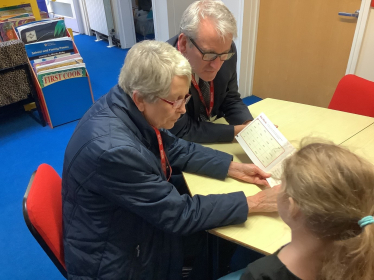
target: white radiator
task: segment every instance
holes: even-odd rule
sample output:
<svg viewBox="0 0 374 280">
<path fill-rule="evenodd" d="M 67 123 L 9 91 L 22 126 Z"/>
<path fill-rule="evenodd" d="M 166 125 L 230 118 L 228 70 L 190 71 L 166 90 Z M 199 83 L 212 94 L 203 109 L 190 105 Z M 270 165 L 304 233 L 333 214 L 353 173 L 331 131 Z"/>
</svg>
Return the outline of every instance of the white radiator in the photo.
<svg viewBox="0 0 374 280">
<path fill-rule="evenodd" d="M 134 23 L 131 0 L 85 0 L 85 4 L 89 21 L 90 29 L 107 36 L 111 47 L 112 45 L 112 37 L 114 37 L 120 41 L 121 47 L 123 49 L 132 47 L 136 42 Z"/>
<path fill-rule="evenodd" d="M 111 4 L 111 0 L 85 0 L 89 21 L 90 27 L 91 29 L 107 36 L 110 36 L 114 31 L 114 24 Z"/>
</svg>

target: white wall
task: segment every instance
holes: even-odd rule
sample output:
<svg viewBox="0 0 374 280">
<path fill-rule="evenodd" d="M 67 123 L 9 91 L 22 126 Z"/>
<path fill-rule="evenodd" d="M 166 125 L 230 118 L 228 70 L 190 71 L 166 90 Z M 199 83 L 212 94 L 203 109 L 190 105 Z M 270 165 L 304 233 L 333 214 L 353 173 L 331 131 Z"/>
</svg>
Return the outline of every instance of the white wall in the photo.
<svg viewBox="0 0 374 280">
<path fill-rule="evenodd" d="M 357 65 L 355 73 L 356 75 L 371 81 L 374 81 L 374 8 L 370 8 L 369 16 L 365 32 Z"/>
<path fill-rule="evenodd" d="M 234 41 L 236 45 L 237 49 L 237 65 L 238 83 L 239 81 L 241 65 L 241 57 L 242 39 L 243 31 L 242 33 L 243 27 L 243 18 L 244 4 L 244 0 L 238 0 L 234 1 L 230 0 L 222 0 L 234 16 L 236 18 L 237 24 L 238 33 L 237 34 L 238 36 Z"/>
<path fill-rule="evenodd" d="M 166 41 L 170 38 L 169 29 L 169 24 L 167 6 L 167 0 L 152 0 L 153 18 L 154 21 L 155 39 L 159 41 Z"/>
<path fill-rule="evenodd" d="M 179 32 L 179 27 L 181 18 L 183 13 L 188 6 L 196 0 L 186 0 L 182 1 L 178 0 L 167 0 L 167 10 L 169 22 L 168 21 L 169 32 L 169 36 L 172 37 L 178 34 Z"/>
</svg>

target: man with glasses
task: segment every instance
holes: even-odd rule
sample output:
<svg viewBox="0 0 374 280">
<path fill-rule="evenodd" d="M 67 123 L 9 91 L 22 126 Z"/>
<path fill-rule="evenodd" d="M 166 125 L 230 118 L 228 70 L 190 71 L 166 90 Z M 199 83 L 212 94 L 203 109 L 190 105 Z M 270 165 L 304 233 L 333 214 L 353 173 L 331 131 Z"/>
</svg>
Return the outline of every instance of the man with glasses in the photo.
<svg viewBox="0 0 374 280">
<path fill-rule="evenodd" d="M 236 65 L 237 60 L 236 49 L 233 39 L 237 36 L 236 20 L 230 11 L 221 1 L 207 0 L 201 0 L 193 3 L 187 8 L 182 17 L 180 25 L 180 34 L 172 38 L 168 42 L 179 50 L 189 61 L 193 71 L 192 84 L 190 90 L 191 100 L 186 106 L 186 113 L 176 123 L 170 131 L 179 137 L 190 141 L 203 143 L 226 142 L 232 141 L 235 135 L 241 131 L 253 118 L 247 107 L 242 101 L 238 92 Z M 211 123 L 216 119 L 224 116 L 229 125 Z"/>
</svg>

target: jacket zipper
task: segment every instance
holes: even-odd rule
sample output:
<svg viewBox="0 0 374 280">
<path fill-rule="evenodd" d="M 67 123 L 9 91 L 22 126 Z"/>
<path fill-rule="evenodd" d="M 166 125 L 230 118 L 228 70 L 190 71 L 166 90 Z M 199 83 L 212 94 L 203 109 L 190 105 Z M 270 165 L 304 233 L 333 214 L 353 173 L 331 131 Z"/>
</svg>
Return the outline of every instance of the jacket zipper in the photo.
<svg viewBox="0 0 374 280">
<path fill-rule="evenodd" d="M 136 249 L 137 251 L 137 257 L 139 257 L 140 253 L 140 245 L 137 245 Z"/>
</svg>

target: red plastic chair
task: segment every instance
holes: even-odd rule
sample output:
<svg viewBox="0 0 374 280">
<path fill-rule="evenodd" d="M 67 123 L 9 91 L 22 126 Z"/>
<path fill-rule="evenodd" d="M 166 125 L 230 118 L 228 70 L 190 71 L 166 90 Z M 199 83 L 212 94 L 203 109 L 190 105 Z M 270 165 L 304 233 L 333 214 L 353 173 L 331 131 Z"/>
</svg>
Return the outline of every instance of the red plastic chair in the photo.
<svg viewBox="0 0 374 280">
<path fill-rule="evenodd" d="M 347 112 L 367 116 L 374 117 L 374 82 L 370 81 L 354 75 L 349 74 L 343 77 L 340 81 L 329 104 L 328 108 L 331 109 Z"/>
<path fill-rule="evenodd" d="M 32 175 L 30 181 L 23 199 L 23 213 L 25 221 L 31 233 L 64 277 L 67 278 L 66 268 L 64 259 L 63 244 L 62 209 L 62 201 L 61 192 L 62 182 L 60 177 L 52 167 L 46 164 L 41 164 L 38 168 Z"/>
</svg>

